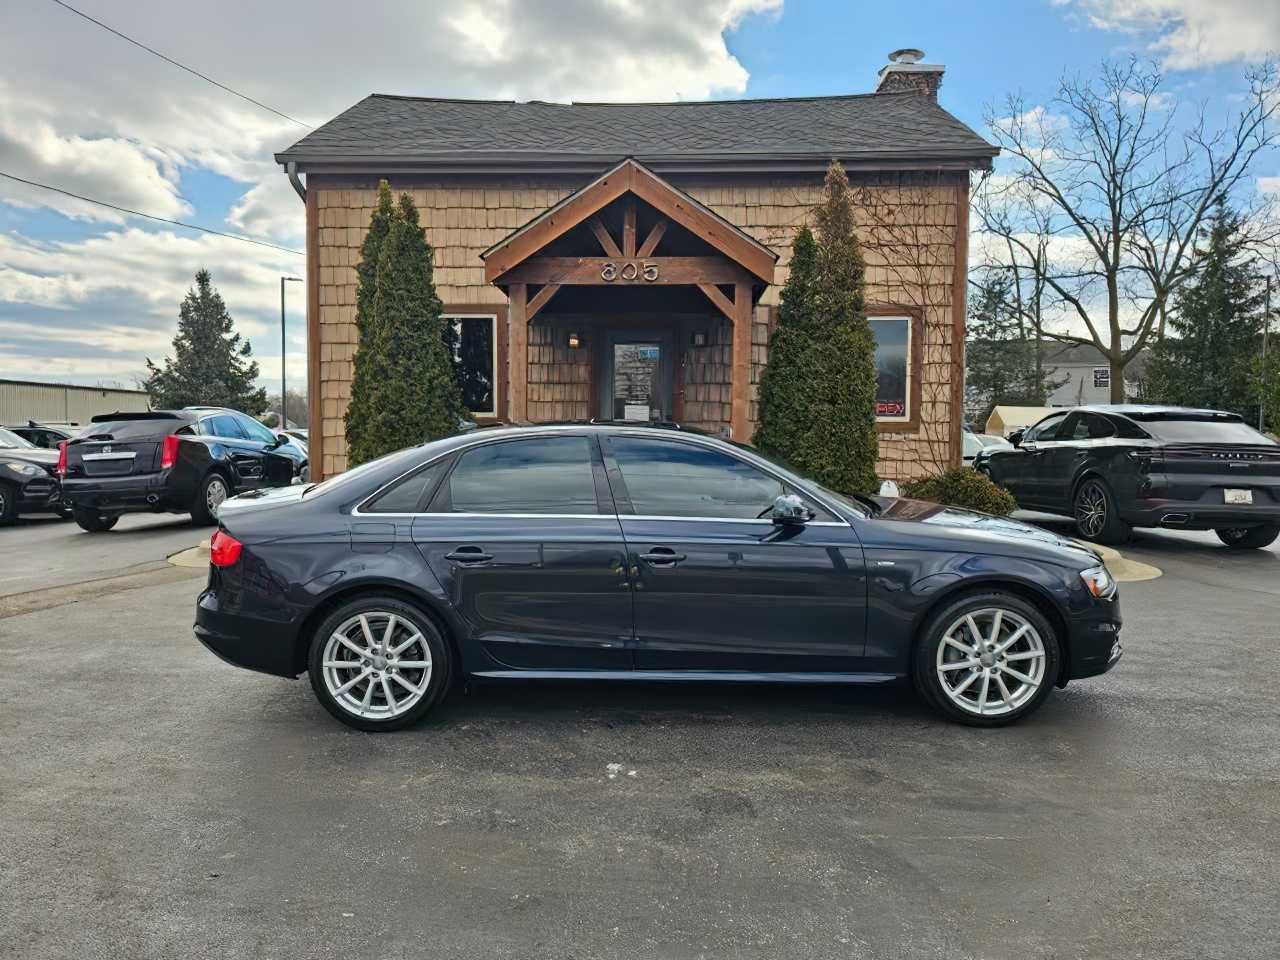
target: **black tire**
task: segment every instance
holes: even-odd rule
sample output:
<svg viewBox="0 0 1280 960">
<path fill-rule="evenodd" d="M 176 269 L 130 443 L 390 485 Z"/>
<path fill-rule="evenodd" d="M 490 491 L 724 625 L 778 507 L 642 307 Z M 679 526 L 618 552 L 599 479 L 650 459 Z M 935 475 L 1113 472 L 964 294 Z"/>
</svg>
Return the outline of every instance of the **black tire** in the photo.
<svg viewBox="0 0 1280 960">
<path fill-rule="evenodd" d="M 0 526 L 6 526 L 15 522 L 18 516 L 17 507 L 17 489 L 10 483 L 0 483 Z"/>
<path fill-rule="evenodd" d="M 73 508 L 73 515 L 76 522 L 81 528 L 87 532 L 95 533 L 108 531 L 114 527 L 118 521 L 118 515 L 107 515 L 96 511 L 77 508 Z"/>
<path fill-rule="evenodd" d="M 226 478 L 216 471 L 211 471 L 201 482 L 191 509 L 192 521 L 198 525 L 214 525 L 217 521 L 211 501 L 217 497 L 211 494 L 211 487 L 220 486 L 223 493 L 222 499 L 233 495 L 232 489 Z"/>
<path fill-rule="evenodd" d="M 1019 595 L 998 589 L 966 594 L 947 603 L 929 617 L 917 636 L 913 650 L 912 675 L 915 688 L 925 702 L 947 719 L 970 726 L 993 727 L 1014 723 L 1042 706 L 1058 678 L 1061 664 L 1060 641 L 1046 617 L 1033 605 Z M 1004 680 L 1011 663 L 994 658 L 991 667 L 967 668 L 979 674 L 969 684 L 987 683 L 989 692 L 994 690 L 1001 712 L 983 715 L 959 706 L 943 687 L 938 661 L 940 648 L 946 647 L 945 659 L 951 655 L 945 639 L 953 625 L 968 615 L 974 616 L 982 634 L 988 622 L 983 618 L 995 610 L 1000 610 L 1004 626 L 1000 627 L 1000 637 L 1006 640 L 1013 635 L 1008 628 L 1020 618 L 1039 637 L 1043 667 L 1037 686 L 1028 685 L 1024 693 L 1022 682 L 1010 678 L 1006 683 L 1018 683 L 1017 689 L 1009 688 L 1014 705 L 1007 710 L 1003 705 L 1003 697 L 994 685 Z M 1018 659 L 1034 648 L 1028 631 L 1023 641 L 1016 641 L 1008 657 Z M 1029 664 L 1024 675 L 1035 676 L 1033 660 L 1017 660 Z M 956 668 L 958 687 L 970 677 Z"/>
<path fill-rule="evenodd" d="M 1266 548 L 1280 536 L 1280 525 L 1271 524 L 1244 528 L 1219 528 L 1214 531 L 1223 544 L 1230 549 L 1238 550 Z"/>
<path fill-rule="evenodd" d="M 74 512 L 71 507 L 63 505 L 56 510 L 56 515 L 62 520 L 68 520 L 73 518 Z"/>
<path fill-rule="evenodd" d="M 1077 488 L 1072 503 L 1077 531 L 1082 538 L 1107 545 L 1118 545 L 1126 542 L 1131 534 L 1131 526 L 1121 519 L 1115 497 L 1106 482 L 1097 477 L 1087 477 Z"/>
<path fill-rule="evenodd" d="M 344 603 L 320 623 L 311 639 L 308 657 L 308 672 L 315 695 L 323 706 L 340 722 L 361 731 L 377 732 L 401 729 L 415 724 L 441 700 L 449 688 L 453 669 L 453 658 L 450 646 L 432 618 L 417 606 L 394 596 L 370 594 Z M 352 662 L 352 667 L 334 675 L 349 679 L 369 674 L 367 679 L 355 683 L 346 707 L 337 699 L 326 681 L 325 653 L 331 637 L 348 623 L 363 614 L 367 616 L 375 640 L 381 640 L 389 615 L 394 615 L 399 623 L 393 644 L 402 643 L 416 632 L 430 654 L 430 658 L 410 662 L 430 662 L 429 670 L 402 670 L 399 676 L 411 686 L 421 686 L 425 677 L 425 690 L 415 702 L 401 713 L 390 715 L 383 685 L 392 689 L 392 695 L 411 696 L 402 682 L 392 683 L 396 670 L 378 661 L 366 662 L 357 658 L 348 648 L 340 647 L 330 654 Z M 361 699 L 375 715 L 360 716 L 353 699 Z M 421 644 L 414 644 L 404 656 L 421 657 L 423 650 Z M 370 697 L 366 700 L 361 694 L 371 689 Z M 386 716 L 375 716 L 380 711 L 388 712 Z M 383 669 L 368 673 L 380 664 Z"/>
</svg>

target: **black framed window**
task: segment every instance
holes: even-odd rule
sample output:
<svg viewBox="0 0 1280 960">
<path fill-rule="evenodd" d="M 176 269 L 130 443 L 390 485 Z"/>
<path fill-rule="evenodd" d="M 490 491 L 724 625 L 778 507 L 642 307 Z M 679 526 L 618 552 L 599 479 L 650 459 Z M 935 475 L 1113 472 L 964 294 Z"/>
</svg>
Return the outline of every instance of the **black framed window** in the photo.
<svg viewBox="0 0 1280 960">
<path fill-rule="evenodd" d="M 912 317 L 905 316 L 873 316 L 868 319 L 875 342 L 875 361 L 877 381 L 876 417 L 883 420 L 908 420 L 910 416 L 911 341 Z"/>
<path fill-rule="evenodd" d="M 733 456 L 693 444 L 634 437 L 614 437 L 609 439 L 609 449 L 617 465 L 635 514 L 645 516 L 685 517 L 711 519 L 756 519 L 768 513 L 775 499 L 785 491 L 783 484 L 769 474 Z"/>
<path fill-rule="evenodd" d="M 492 443 L 470 449 L 462 453 L 448 480 L 448 496 L 453 512 L 504 514 L 596 514 L 598 510 L 589 437 L 581 436 L 543 437 Z"/>
<path fill-rule="evenodd" d="M 455 375 L 466 409 L 476 416 L 496 416 L 496 314 L 445 314 L 442 319 L 453 326 L 456 336 L 453 359 Z"/>
<path fill-rule="evenodd" d="M 1034 441 L 1038 442 L 1053 441 L 1058 439 L 1057 433 L 1069 414 L 1065 412 L 1064 413 L 1052 415 L 1041 421 L 1027 431 L 1024 437 L 1024 441 Z"/>
<path fill-rule="evenodd" d="M 359 508 L 362 513 L 414 513 L 422 510 L 445 469 L 447 462 L 447 458 L 419 470 L 399 480 Z"/>
</svg>

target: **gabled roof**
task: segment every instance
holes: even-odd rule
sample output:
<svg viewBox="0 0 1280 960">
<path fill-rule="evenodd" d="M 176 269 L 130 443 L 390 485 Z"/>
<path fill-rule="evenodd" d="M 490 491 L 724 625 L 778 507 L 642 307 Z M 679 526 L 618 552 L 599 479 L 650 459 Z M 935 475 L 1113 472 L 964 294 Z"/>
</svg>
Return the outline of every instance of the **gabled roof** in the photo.
<svg viewBox="0 0 1280 960">
<path fill-rule="evenodd" d="M 661 103 L 568 103 L 462 100 L 370 95 L 276 156 L 277 163 L 296 162 L 303 170 L 498 165 L 515 166 L 581 164 L 596 169 L 630 156 L 650 165 L 699 168 L 711 165 L 824 169 L 832 157 L 850 164 L 937 163 L 986 168 L 999 150 L 926 96 L 913 92 L 885 92 L 849 96 Z"/>
<path fill-rule="evenodd" d="M 487 281 L 492 281 L 625 194 L 633 194 L 739 264 L 766 284 L 772 283 L 776 253 L 686 193 L 673 186 L 633 159 L 625 159 L 595 180 L 571 194 L 483 252 Z"/>
</svg>

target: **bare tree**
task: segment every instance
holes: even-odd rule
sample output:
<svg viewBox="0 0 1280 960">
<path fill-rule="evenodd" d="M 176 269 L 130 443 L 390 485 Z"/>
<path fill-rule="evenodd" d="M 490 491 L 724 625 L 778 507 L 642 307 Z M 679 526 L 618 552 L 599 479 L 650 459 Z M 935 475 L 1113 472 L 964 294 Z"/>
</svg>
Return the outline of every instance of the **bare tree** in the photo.
<svg viewBox="0 0 1280 960">
<path fill-rule="evenodd" d="M 987 119 L 994 139 L 1011 161 L 1011 168 L 986 179 L 974 202 L 983 265 L 1008 268 L 1017 278 L 1018 308 L 1040 335 L 1067 343 L 1095 345 L 1109 360 L 1112 402 L 1124 402 L 1124 369 L 1142 349 L 1162 336 L 1174 293 L 1194 270 L 1194 240 L 1217 198 L 1229 195 L 1263 234 L 1269 228 L 1263 199 L 1243 197 L 1254 160 L 1278 143 L 1276 122 L 1280 101 L 1277 64 L 1269 62 L 1247 73 L 1248 91 L 1238 111 L 1219 127 L 1211 126 L 1206 106 L 1200 105 L 1189 119 L 1171 94 L 1162 91 L 1163 78 L 1157 69 L 1133 61 L 1104 65 L 1097 79 L 1064 78 L 1054 99 L 1044 108 L 1032 108 L 1019 96 L 1010 96 L 1000 111 L 989 109 Z M 1084 334 L 1045 329 L 1051 319 L 1055 326 L 1071 325 Z"/>
</svg>

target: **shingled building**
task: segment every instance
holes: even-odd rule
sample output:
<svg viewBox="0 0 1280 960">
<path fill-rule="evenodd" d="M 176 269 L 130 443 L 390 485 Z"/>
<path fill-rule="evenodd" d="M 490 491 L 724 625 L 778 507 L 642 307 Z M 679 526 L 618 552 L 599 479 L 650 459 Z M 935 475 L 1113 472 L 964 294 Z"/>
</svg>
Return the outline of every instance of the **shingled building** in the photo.
<svg viewBox="0 0 1280 960">
<path fill-rule="evenodd" d="M 623 104 L 449 100 L 373 94 L 276 156 L 306 204 L 311 466 L 326 476 L 347 467 L 343 424 L 358 336 L 355 321 L 356 267 L 381 178 L 414 197 L 435 254 L 435 281 L 449 321 L 459 327 L 468 405 L 477 419 L 518 423 L 590 419 L 671 420 L 749 442 L 757 419 L 756 394 L 794 235 L 820 200 L 824 172 L 833 157 L 845 165 L 854 188 L 867 264 L 869 314 L 877 342 L 880 475 L 901 479 L 958 459 L 961 418 L 968 191 L 971 170 L 989 168 L 996 149 L 936 103 L 943 68 L 919 62 L 919 50 L 893 53 L 874 94 L 791 99 Z"/>
</svg>

